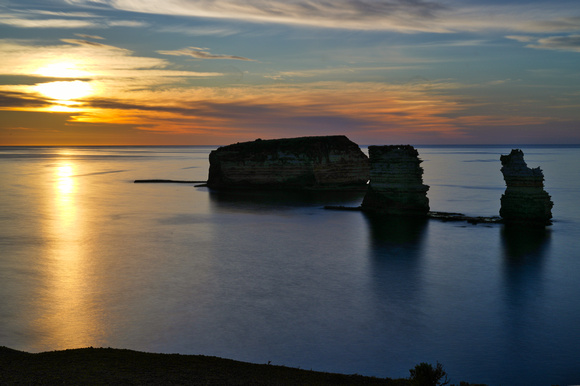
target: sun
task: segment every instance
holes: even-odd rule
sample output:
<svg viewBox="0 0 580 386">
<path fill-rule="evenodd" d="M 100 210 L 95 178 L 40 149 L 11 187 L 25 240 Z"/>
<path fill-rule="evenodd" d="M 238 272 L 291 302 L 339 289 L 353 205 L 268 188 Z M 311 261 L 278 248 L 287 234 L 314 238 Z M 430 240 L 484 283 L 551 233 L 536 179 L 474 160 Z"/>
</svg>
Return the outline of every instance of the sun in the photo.
<svg viewBox="0 0 580 386">
<path fill-rule="evenodd" d="M 78 78 L 87 77 L 93 74 L 79 68 L 79 64 L 74 62 L 64 62 L 50 63 L 36 70 L 34 74 L 48 77 L 67 78 Z"/>
<path fill-rule="evenodd" d="M 94 89 L 89 82 L 76 80 L 74 81 L 58 81 L 38 84 L 34 87 L 38 92 L 49 98 L 60 101 L 67 101 L 82 98 L 90 95 L 94 93 Z"/>
</svg>

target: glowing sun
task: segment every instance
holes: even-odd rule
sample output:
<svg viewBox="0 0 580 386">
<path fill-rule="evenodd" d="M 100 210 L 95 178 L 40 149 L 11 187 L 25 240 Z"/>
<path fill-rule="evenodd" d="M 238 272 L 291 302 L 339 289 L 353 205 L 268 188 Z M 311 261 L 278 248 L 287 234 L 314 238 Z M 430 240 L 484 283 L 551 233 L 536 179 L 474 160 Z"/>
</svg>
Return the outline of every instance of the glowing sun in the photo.
<svg viewBox="0 0 580 386">
<path fill-rule="evenodd" d="M 36 70 L 35 74 L 49 77 L 70 78 L 79 78 L 86 77 L 92 75 L 92 74 L 82 69 L 80 69 L 78 63 L 72 62 L 58 62 L 48 64 Z"/>
<path fill-rule="evenodd" d="M 45 96 L 55 100 L 66 101 L 85 97 L 92 94 L 94 91 L 90 83 L 82 81 L 76 80 L 74 81 L 58 81 L 39 84 L 35 86 L 36 90 Z"/>
</svg>

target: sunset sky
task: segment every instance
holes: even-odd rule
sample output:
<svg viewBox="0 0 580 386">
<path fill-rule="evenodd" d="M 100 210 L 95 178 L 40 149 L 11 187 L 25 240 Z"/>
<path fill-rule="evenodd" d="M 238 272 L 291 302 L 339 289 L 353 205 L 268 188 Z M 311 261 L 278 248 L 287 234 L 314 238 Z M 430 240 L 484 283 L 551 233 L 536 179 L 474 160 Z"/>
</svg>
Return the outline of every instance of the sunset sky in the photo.
<svg viewBox="0 0 580 386">
<path fill-rule="evenodd" d="M 219 145 L 248 140 L 311 135 L 344 134 L 359 144 L 489 144 L 580 143 L 580 0 L 117 0 L 0 0 L 0 145 Z"/>
</svg>

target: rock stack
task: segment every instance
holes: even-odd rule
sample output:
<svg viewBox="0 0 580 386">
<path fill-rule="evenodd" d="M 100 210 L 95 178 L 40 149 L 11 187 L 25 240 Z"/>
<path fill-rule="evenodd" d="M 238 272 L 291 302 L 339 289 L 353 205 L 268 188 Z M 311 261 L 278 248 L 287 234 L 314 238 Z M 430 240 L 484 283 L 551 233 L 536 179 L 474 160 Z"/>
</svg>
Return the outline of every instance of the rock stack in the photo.
<svg viewBox="0 0 580 386">
<path fill-rule="evenodd" d="M 250 142 L 239 143 L 221 147 L 211 152 L 209 158 L 210 164 L 209 175 L 207 184 L 210 188 L 227 189 L 366 189 L 369 176 L 368 158 L 361 150 L 357 144 L 349 140 L 346 136 L 339 135 L 265 140 L 260 139 Z"/>
<path fill-rule="evenodd" d="M 551 210 L 553 203 L 549 195 L 544 189 L 544 177 L 540 167 L 532 169 L 525 164 L 523 152 L 519 149 L 513 149 L 509 155 L 501 155 L 500 159 L 502 166 L 501 170 L 506 184 L 506 189 L 501 198 L 501 202 L 500 215 L 503 219 L 505 223 L 517 223 L 531 225 L 550 225 L 552 216 Z"/>
<path fill-rule="evenodd" d="M 370 183 L 361 207 L 363 211 L 389 214 L 419 216 L 426 216 L 429 211 L 429 201 L 426 195 L 429 186 L 423 184 L 422 178 L 423 172 L 417 150 L 411 145 L 397 145 L 395 146 L 369 146 L 370 174 Z"/>
</svg>

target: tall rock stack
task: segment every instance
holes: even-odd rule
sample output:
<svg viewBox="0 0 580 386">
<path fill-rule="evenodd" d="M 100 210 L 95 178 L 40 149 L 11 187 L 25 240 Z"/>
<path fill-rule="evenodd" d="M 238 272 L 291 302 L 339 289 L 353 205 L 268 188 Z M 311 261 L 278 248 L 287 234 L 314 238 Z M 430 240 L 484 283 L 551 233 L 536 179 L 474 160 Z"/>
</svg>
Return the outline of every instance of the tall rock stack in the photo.
<svg viewBox="0 0 580 386">
<path fill-rule="evenodd" d="M 552 216 L 551 210 L 553 203 L 549 195 L 544 189 L 544 177 L 540 167 L 532 169 L 525 164 L 523 152 L 519 149 L 513 149 L 509 155 L 501 155 L 500 159 L 502 166 L 501 170 L 506 184 L 506 189 L 501 198 L 500 216 L 503 218 L 505 223 L 518 223 L 532 225 L 550 225 Z"/>
<path fill-rule="evenodd" d="M 430 187 L 422 182 L 423 169 L 420 165 L 421 161 L 418 156 L 418 151 L 411 145 L 388 145 L 386 146 L 369 146 L 370 174 L 370 183 L 361 206 L 364 211 L 389 214 L 416 216 L 426 216 L 429 210 L 429 202 L 426 193 Z"/>
</svg>

